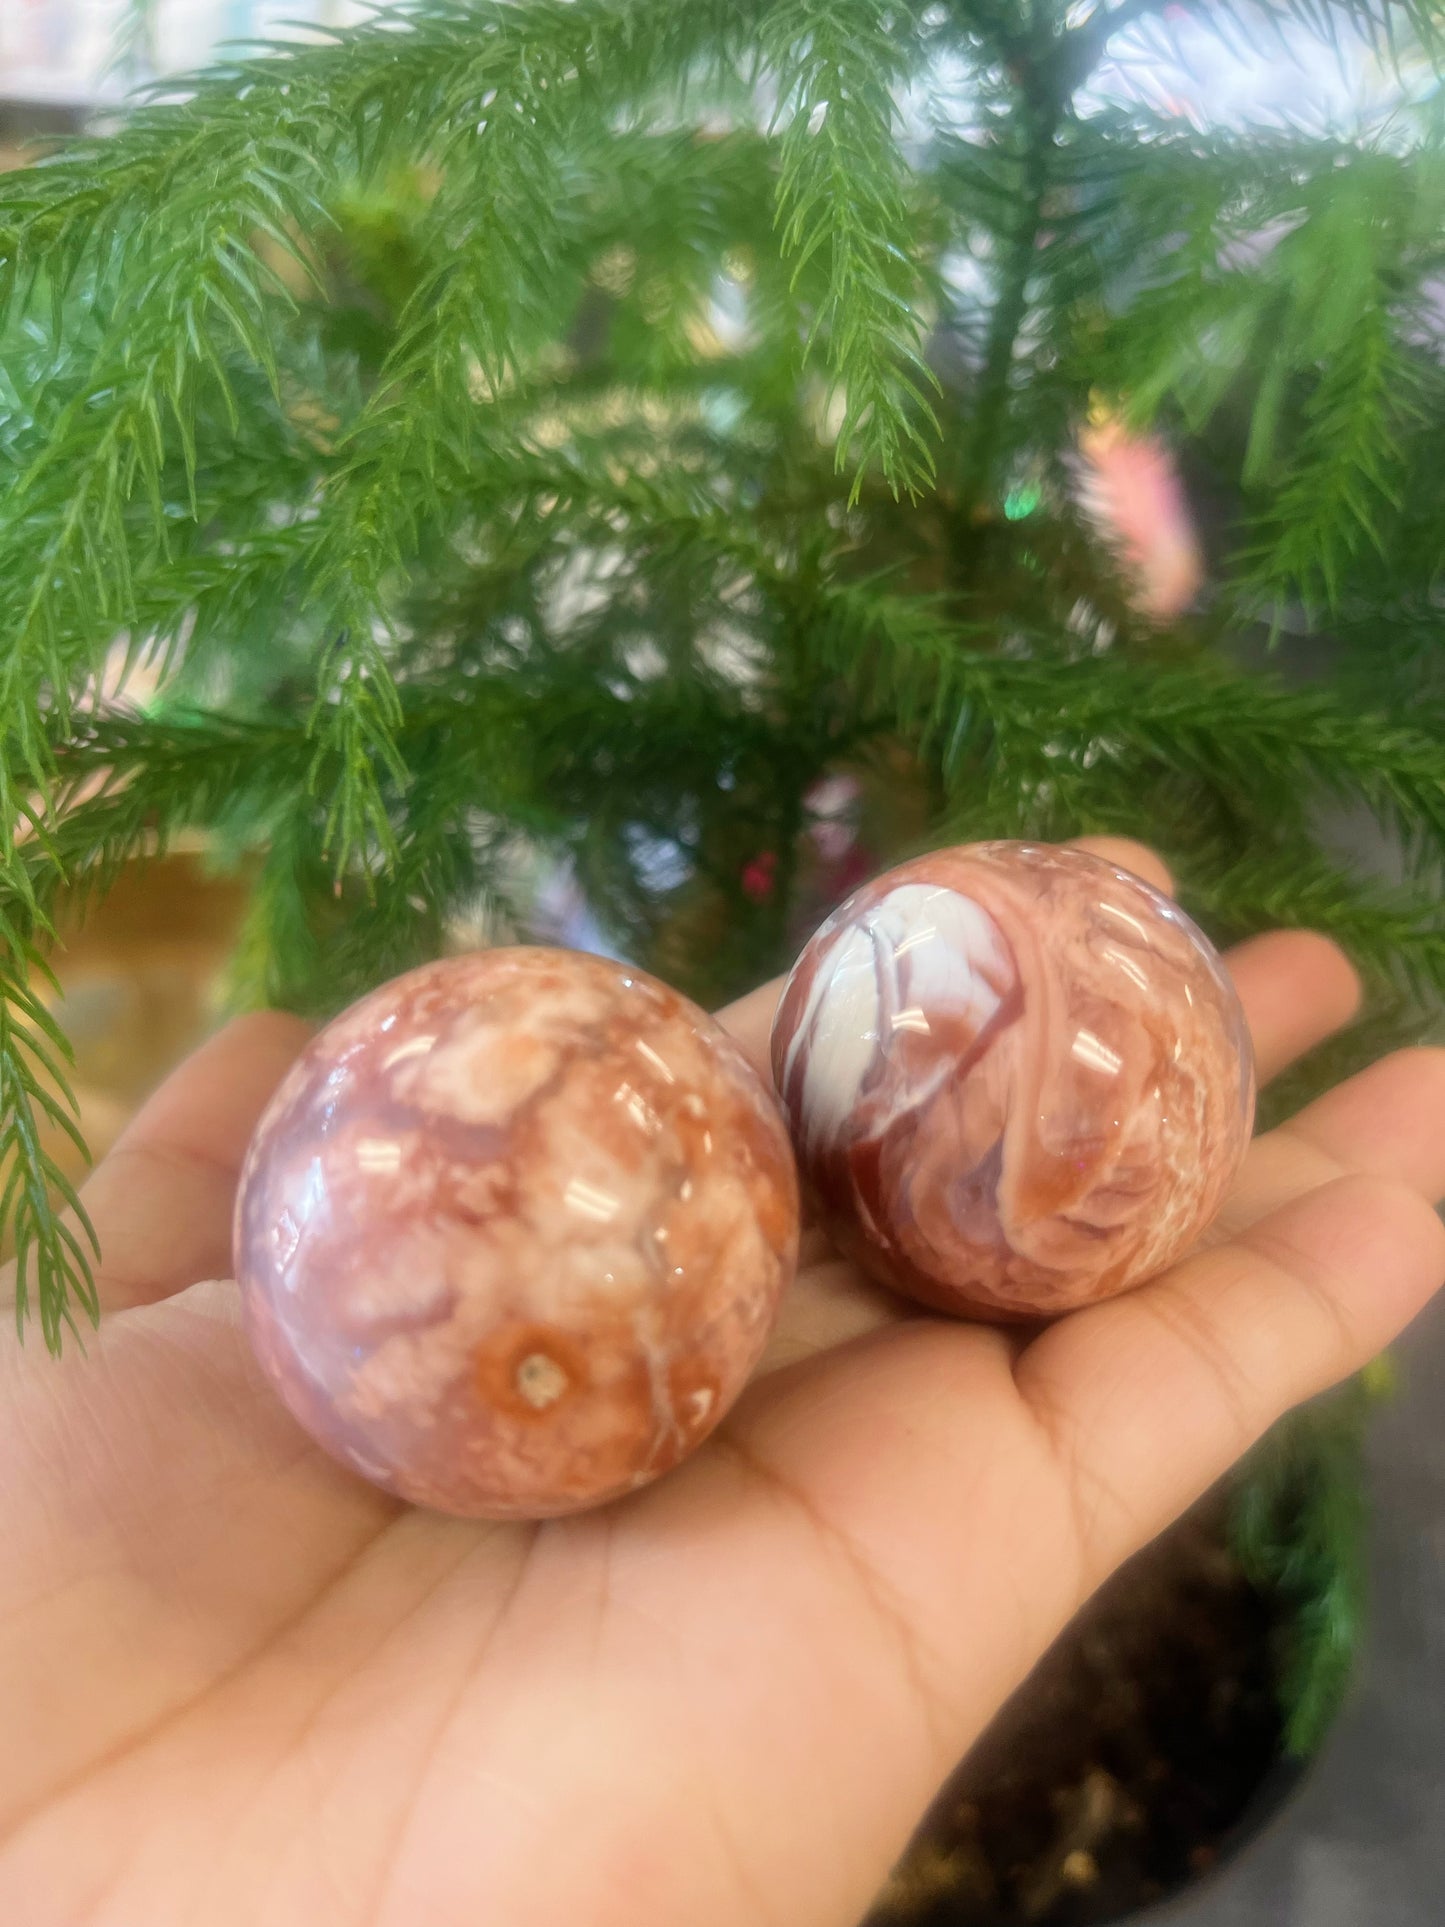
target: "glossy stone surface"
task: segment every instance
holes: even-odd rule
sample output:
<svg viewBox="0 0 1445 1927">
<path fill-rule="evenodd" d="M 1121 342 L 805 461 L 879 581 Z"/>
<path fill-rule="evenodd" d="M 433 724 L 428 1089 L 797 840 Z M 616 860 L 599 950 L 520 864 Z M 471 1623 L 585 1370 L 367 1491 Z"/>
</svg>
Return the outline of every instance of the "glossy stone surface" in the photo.
<svg viewBox="0 0 1445 1927">
<path fill-rule="evenodd" d="M 1187 1248 L 1217 1211 L 1245 1152 L 1254 1116 L 1253 1056 L 1241 1008 L 1212 946 L 1177 906 L 1132 875 L 1078 850 L 1004 842 L 940 851 L 904 865 L 857 891 L 815 934 L 793 970 L 780 1003 L 772 1038 L 773 1065 L 804 1176 L 837 1243 L 882 1281 L 932 1307 L 1005 1321 L 1048 1315 L 1113 1294 L 1159 1271 Z"/>
<path fill-rule="evenodd" d="M 432 964 L 393 981 L 352 1007 L 317 1037 L 284 1081 L 259 1125 L 242 1175 L 235 1225 L 236 1264 L 250 1337 L 261 1364 L 296 1417 L 333 1454 L 373 1481 L 421 1504 L 471 1516 L 544 1516 L 603 1501 L 665 1473 L 709 1433 L 738 1394 L 763 1348 L 797 1255 L 797 1179 L 777 1102 L 716 1023 L 679 995 L 631 967 L 569 951 L 504 948 Z"/>
</svg>

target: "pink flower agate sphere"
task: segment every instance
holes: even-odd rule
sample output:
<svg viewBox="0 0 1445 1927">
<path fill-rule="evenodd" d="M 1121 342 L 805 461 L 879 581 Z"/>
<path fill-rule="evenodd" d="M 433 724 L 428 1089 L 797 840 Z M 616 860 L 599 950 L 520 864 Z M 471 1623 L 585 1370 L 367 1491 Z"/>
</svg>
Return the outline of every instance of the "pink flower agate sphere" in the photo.
<svg viewBox="0 0 1445 1927">
<path fill-rule="evenodd" d="M 1249 1142 L 1254 1106 L 1253 1056 L 1240 1004 L 1211 944 L 1173 903 L 1131 874 L 1076 849 L 1000 842 L 940 851 L 901 866 L 859 890 L 819 928 L 789 977 L 773 1028 L 772 1060 L 804 1176 L 838 1245 L 884 1283 L 934 1308 L 1004 1321 L 1050 1315 L 1114 1294 L 1158 1272 L 1188 1248 L 1219 1208 Z"/>
<path fill-rule="evenodd" d="M 336 1458 L 407 1499 L 461 1515 L 541 1517 L 597 1503 L 647 1483 L 693 1450 L 732 1404 L 762 1351 L 797 1254 L 796 1169 L 775 1099 L 718 1025 L 682 997 L 636 969 L 573 952 L 507 947 L 421 967 L 367 996 L 322 1031 L 291 1070 L 260 1122 L 242 1174 L 235 1224 L 236 1266 L 250 1338 L 263 1368 L 294 1415 Z"/>
</svg>

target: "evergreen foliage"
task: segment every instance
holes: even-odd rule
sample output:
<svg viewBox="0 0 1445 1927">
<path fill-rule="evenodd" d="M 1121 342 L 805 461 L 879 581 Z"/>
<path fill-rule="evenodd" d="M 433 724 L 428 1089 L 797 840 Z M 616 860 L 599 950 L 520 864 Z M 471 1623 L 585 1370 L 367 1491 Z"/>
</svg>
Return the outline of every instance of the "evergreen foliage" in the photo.
<svg viewBox="0 0 1445 1927">
<path fill-rule="evenodd" d="M 1379 1361 L 1347 1386 L 1274 1430 L 1255 1454 L 1250 1477 L 1241 1483 L 1232 1508 L 1232 1538 L 1236 1552 L 1253 1583 L 1281 1600 L 1277 1637 L 1281 1698 L 1286 1712 L 1285 1750 L 1301 1759 L 1311 1756 L 1323 1741 L 1350 1680 L 1358 1628 L 1367 1597 L 1365 1496 L 1358 1470 L 1372 1404 L 1391 1390 L 1388 1361 Z"/>
<path fill-rule="evenodd" d="M 937 835 L 1133 830 L 1164 842 L 1217 928 L 1306 919 L 1334 930 L 1396 994 L 1426 1000 L 1445 980 L 1445 938 L 1427 886 L 1445 839 L 1436 579 L 1442 487 L 1431 447 L 1444 399 L 1432 308 L 1445 228 L 1445 157 L 1430 104 L 1372 135 L 1220 134 L 1078 99 L 1101 59 L 1154 9 L 895 5 L 883 0 L 542 0 L 493 6 L 426 2 L 325 42 L 237 59 L 0 183 L 4 474 L 0 505 L 0 827 L 13 851 L 3 875 L 7 998 L 0 1038 L 15 1223 L 49 1335 L 87 1291 L 83 1257 L 50 1222 L 36 1122 L 58 1102 L 41 1065 L 63 1045 L 30 990 L 57 882 L 101 876 L 166 828 L 201 825 L 268 852 L 246 951 L 251 985 L 314 1010 L 437 943 L 457 903 L 503 889 L 510 830 L 568 849 L 621 942 L 654 956 L 684 896 L 710 891 L 736 928 L 722 955 L 669 952 L 672 971 L 717 994 L 783 961 L 805 793 L 827 769 L 905 767 Z M 1205 608 L 1166 629 L 1138 618 L 1107 548 L 1078 514 L 1069 468 L 1076 430 L 1100 397 L 1132 421 L 1163 420 L 1222 501 L 1220 582 Z M 1386 902 L 1319 851 L 1321 798 L 1363 802 L 1402 836 L 1414 871 Z M 74 705 L 116 635 L 169 652 L 172 670 L 150 717 L 94 717 Z M 1261 619 L 1326 632 L 1335 673 L 1302 687 L 1242 667 L 1236 640 Z M 1380 5 L 1219 12 L 1222 31 L 1296 16 L 1326 32 L 1344 14 L 1400 48 L 1432 44 L 1429 9 Z M 738 873 L 758 849 L 781 858 L 775 901 L 753 904 Z M 680 841 L 690 875 L 670 892 L 648 880 L 655 839 Z M 1349 669 L 1367 658 L 1383 698 L 1362 706 Z M 104 769 L 108 787 L 66 811 L 82 772 Z"/>
<path fill-rule="evenodd" d="M 41 999 L 52 904 L 187 828 L 260 865 L 237 991 L 319 1014 L 442 945 L 452 918 L 481 904 L 522 931 L 518 847 L 564 854 L 617 944 L 697 994 L 721 998 L 789 962 L 805 871 L 808 792 L 829 771 L 861 773 L 879 862 L 921 839 L 1123 831 L 1159 843 L 1217 935 L 1304 922 L 1336 933 L 1377 989 L 1371 1040 L 1417 1033 L 1445 987 L 1445 689 L 1440 572 L 1445 130 L 1434 91 L 1374 129 L 1217 133 L 1089 96 L 1101 63 L 1165 28 L 1151 0 L 416 0 L 324 41 L 240 56 L 133 110 L 116 132 L 66 144 L 0 186 L 0 1213 L 47 1342 L 95 1307 L 82 1221 L 59 1218 L 44 1125 L 68 1129 L 61 1034 Z M 1164 624 L 1138 613 L 1127 574 L 1077 504 L 1077 435 L 1098 410 L 1173 437 L 1210 512 L 1211 588 L 1190 613 Z M 1243 0 L 1191 10 L 1226 35 L 1356 31 L 1418 71 L 1440 48 L 1425 0 Z M 1404 875 L 1388 889 L 1357 876 L 1320 827 L 1339 809 L 1373 815 L 1401 847 Z M 117 636 L 168 663 L 146 712 L 95 706 L 86 692 Z M 1277 674 L 1267 649 L 1283 630 L 1308 676 Z"/>
</svg>

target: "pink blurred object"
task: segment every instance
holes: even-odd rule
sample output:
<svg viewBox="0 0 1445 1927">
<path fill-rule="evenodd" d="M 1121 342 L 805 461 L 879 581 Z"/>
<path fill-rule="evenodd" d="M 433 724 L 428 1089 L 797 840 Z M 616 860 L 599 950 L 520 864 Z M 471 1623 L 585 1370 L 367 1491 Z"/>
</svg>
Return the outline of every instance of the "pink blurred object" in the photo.
<svg viewBox="0 0 1445 1927">
<path fill-rule="evenodd" d="M 775 888 L 778 859 L 776 852 L 769 850 L 761 852 L 744 867 L 740 880 L 744 894 L 753 902 L 760 903 L 768 901 L 772 896 Z"/>
<path fill-rule="evenodd" d="M 819 777 L 803 796 L 805 819 L 797 886 L 787 919 L 790 944 L 800 949 L 818 925 L 843 899 L 878 870 L 880 857 L 862 842 L 860 824 L 863 801 L 862 785 L 856 775 L 846 771 L 834 771 Z"/>
<path fill-rule="evenodd" d="M 828 864 L 843 863 L 857 847 L 857 821 L 861 805 L 861 785 L 853 774 L 836 772 L 817 779 L 805 795 L 804 805 L 809 821 L 808 831 L 820 860 Z"/>
<path fill-rule="evenodd" d="M 1204 577 L 1202 553 L 1174 459 L 1166 445 L 1155 436 L 1134 434 L 1110 416 L 1094 419 L 1079 437 L 1082 466 L 1080 501 L 1132 581 L 1132 604 L 1147 618 L 1164 624 L 1181 614 L 1196 596 Z"/>
</svg>

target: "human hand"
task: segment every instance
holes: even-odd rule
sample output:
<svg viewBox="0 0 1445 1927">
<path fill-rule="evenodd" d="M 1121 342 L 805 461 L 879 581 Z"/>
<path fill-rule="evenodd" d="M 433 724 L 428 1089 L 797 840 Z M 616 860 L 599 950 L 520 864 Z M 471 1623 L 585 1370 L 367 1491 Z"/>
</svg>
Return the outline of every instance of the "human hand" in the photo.
<svg viewBox="0 0 1445 1927">
<path fill-rule="evenodd" d="M 1032 1338 L 923 1316 L 885 1297 L 806 1233 L 801 1271 L 758 1379 L 706 1447 L 665 1481 L 603 1511 L 537 1525 L 468 1523 L 400 1506 L 323 1456 L 261 1381 L 238 1327 L 234 1287 L 194 1282 L 227 1270 L 234 1177 L 257 1114 L 307 1034 L 294 1020 L 264 1015 L 235 1023 L 175 1073 L 91 1180 L 86 1197 L 103 1239 L 101 1333 L 57 1365 L 34 1346 L 0 1350 L 0 1891 L 16 1927 L 764 1927 L 852 1927 L 944 1775 L 1094 1586 L 1205 1489 L 1288 1406 L 1354 1370 L 1397 1333 L 1445 1272 L 1445 1234 L 1428 1204 L 1445 1186 L 1445 1053 L 1406 1052 L 1374 1066 L 1257 1143 L 1209 1245 L 1140 1291 L 1072 1315 Z M 1283 932 L 1243 945 L 1230 959 L 1265 1077 L 1349 1018 L 1357 995 L 1349 966 L 1322 938 Z M 723 1015 L 762 1068 L 775 985 Z M 1146 851 L 1097 841 L 1091 847 L 1164 884 Z"/>
</svg>

